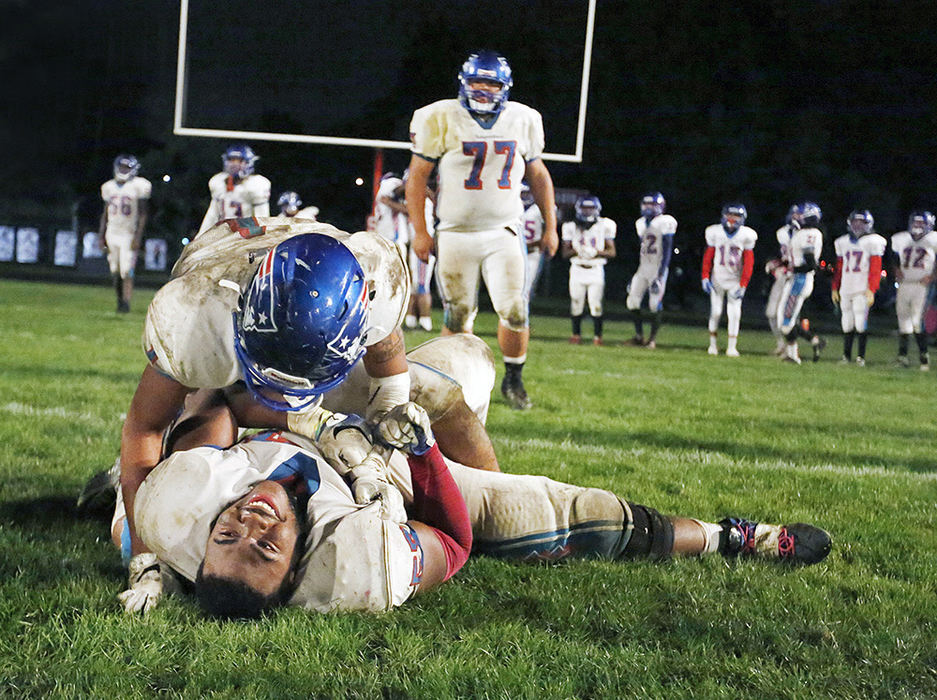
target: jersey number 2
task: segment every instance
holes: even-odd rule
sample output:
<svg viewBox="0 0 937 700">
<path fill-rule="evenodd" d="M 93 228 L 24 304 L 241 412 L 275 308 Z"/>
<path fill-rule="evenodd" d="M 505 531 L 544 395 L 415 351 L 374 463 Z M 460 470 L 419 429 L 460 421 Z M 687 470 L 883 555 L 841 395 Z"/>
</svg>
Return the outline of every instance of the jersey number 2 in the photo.
<svg viewBox="0 0 937 700">
<path fill-rule="evenodd" d="M 472 142 L 463 142 L 463 155 L 473 156 L 472 168 L 469 177 L 464 180 L 464 188 L 472 190 L 479 190 L 483 188 L 483 183 L 480 176 L 487 156 L 488 143 L 484 141 L 476 141 Z M 494 141 L 493 146 L 496 154 L 505 156 L 505 163 L 498 181 L 498 189 L 511 189 L 510 175 L 516 151 L 516 140 L 508 141 Z"/>
</svg>

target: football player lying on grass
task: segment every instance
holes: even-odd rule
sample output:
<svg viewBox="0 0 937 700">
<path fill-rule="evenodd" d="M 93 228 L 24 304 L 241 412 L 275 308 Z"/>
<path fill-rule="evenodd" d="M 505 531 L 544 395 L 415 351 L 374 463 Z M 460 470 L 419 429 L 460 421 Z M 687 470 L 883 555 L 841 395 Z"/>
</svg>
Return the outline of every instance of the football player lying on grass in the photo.
<svg viewBox="0 0 937 700">
<path fill-rule="evenodd" d="M 356 504 L 348 486 L 305 437 L 282 431 L 264 432 L 231 445 L 237 432 L 233 412 L 218 393 L 201 392 L 177 425 L 172 454 L 147 476 L 135 499 L 137 528 L 151 552 L 131 559 L 130 588 L 119 596 L 128 612 L 145 611 L 155 605 L 162 592 L 162 574 L 171 569 L 193 584 L 203 610 L 222 617 L 254 617 L 284 602 L 322 612 L 334 610 L 385 611 L 450 578 L 464 563 L 471 551 L 520 560 L 667 558 L 674 555 L 754 556 L 805 564 L 818 563 L 830 552 L 830 537 L 824 530 L 805 524 L 778 526 L 731 518 L 715 523 L 665 515 L 601 489 L 576 487 L 543 477 L 476 470 L 444 459 L 436 446 L 426 412 L 413 402 L 393 408 L 375 429 L 375 441 L 404 452 L 390 455 L 390 471 L 406 505 L 406 513 L 386 494 L 368 505 Z M 119 545 L 125 521 L 120 502 L 111 528 L 115 543 Z M 379 458 L 378 447 L 367 458 Z"/>
<path fill-rule="evenodd" d="M 448 410 L 462 405 L 434 404 L 432 387 L 412 383 L 400 327 L 410 293 L 408 267 L 394 244 L 371 232 L 348 234 L 326 224 L 273 218 L 227 220 L 200 234 L 185 250 L 173 269 L 172 279 L 157 292 L 148 309 L 142 342 L 148 359 L 122 427 L 120 477 L 130 519 L 129 535 L 134 554 L 146 551 L 135 530 L 133 502 L 138 486 L 162 456 L 163 434 L 182 408 L 187 395 L 197 389 L 218 389 L 243 381 L 256 401 L 280 412 L 293 431 L 306 434 L 320 443 L 321 453 L 339 470 L 357 466 L 355 474 L 366 479 L 352 487 L 358 502 L 364 504 L 386 484 L 379 472 L 365 472 L 365 465 L 349 465 L 336 457 L 343 438 L 353 434 L 326 409 L 332 395 L 347 393 L 348 375 L 358 367 L 368 380 L 360 394 L 367 402 L 361 414 L 374 422 L 393 407 L 410 399 L 413 391 L 424 393 L 426 406 L 434 417 L 446 415 L 435 427 L 444 451 L 451 435 L 460 440 L 466 430 L 475 430 L 474 454 L 448 453 L 466 463 L 497 469 L 497 461 L 482 425 L 472 415 Z"/>
</svg>

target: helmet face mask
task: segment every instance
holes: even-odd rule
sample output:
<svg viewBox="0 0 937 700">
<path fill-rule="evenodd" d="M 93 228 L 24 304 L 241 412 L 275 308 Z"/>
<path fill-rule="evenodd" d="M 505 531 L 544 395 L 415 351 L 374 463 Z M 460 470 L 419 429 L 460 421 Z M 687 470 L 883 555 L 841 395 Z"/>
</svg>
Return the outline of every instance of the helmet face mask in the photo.
<svg viewBox="0 0 937 700">
<path fill-rule="evenodd" d="M 874 219 L 871 213 L 867 210 L 854 210 L 847 218 L 847 226 L 850 237 L 858 238 L 873 233 Z"/>
<path fill-rule="evenodd" d="M 459 102 L 471 113 L 478 116 L 492 116 L 500 113 L 508 99 L 510 89 L 513 85 L 512 71 L 506 59 L 492 50 L 482 50 L 473 53 L 466 59 L 459 74 Z"/>
<path fill-rule="evenodd" d="M 599 198 L 595 196 L 580 196 L 575 203 L 575 218 L 578 223 L 587 227 L 592 225 L 597 222 L 600 217 L 602 207 Z"/>
<path fill-rule="evenodd" d="M 223 167 L 224 171 L 230 176 L 244 179 L 253 174 L 256 161 L 260 159 L 254 152 L 251 147 L 245 144 L 236 144 L 228 147 L 222 155 Z"/>
<path fill-rule="evenodd" d="M 137 175 L 141 165 L 135 156 L 127 154 L 122 154 L 116 157 L 113 164 L 113 170 L 114 178 L 117 182 L 122 184 L 130 180 Z"/>
<path fill-rule="evenodd" d="M 648 193 L 642 198 L 640 206 L 641 215 L 646 218 L 652 218 L 660 215 L 664 213 L 666 209 L 666 202 L 664 197 L 661 192 Z"/>
<path fill-rule="evenodd" d="M 369 295 L 363 271 L 351 251 L 336 239 L 322 234 L 302 234 L 280 243 L 263 258 L 235 313 L 235 350 L 247 388 L 259 402 L 275 410 L 296 411 L 311 407 L 322 394 L 341 383 L 365 351 L 364 342 L 368 328 Z"/>
<path fill-rule="evenodd" d="M 915 211 L 910 215 L 908 225 L 908 230 L 914 240 L 919 240 L 934 230 L 935 222 L 935 215 L 928 211 Z"/>
<path fill-rule="evenodd" d="M 806 201 L 799 206 L 799 214 L 794 216 L 797 221 L 799 215 L 799 222 L 802 226 L 813 227 L 818 226 L 822 219 L 822 212 L 819 206 L 815 202 Z"/>
<path fill-rule="evenodd" d="M 742 204 L 736 202 L 731 204 L 727 204 L 722 208 L 721 217 L 721 222 L 723 227 L 728 233 L 733 234 L 737 232 L 744 224 L 747 219 L 747 208 Z"/>
</svg>

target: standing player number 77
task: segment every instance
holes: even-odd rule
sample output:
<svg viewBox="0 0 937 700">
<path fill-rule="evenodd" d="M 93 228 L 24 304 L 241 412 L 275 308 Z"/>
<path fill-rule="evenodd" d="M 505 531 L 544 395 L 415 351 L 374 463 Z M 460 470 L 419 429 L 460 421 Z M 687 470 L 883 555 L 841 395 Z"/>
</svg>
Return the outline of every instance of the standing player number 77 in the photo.
<svg viewBox="0 0 937 700">
<path fill-rule="evenodd" d="M 483 189 L 483 183 L 480 176 L 487 154 L 488 145 L 486 141 L 462 142 L 463 154 L 473 156 L 472 172 L 464 182 L 465 189 L 478 190 Z M 494 141 L 494 153 L 505 156 L 505 163 L 498 184 L 499 189 L 511 189 L 510 174 L 516 151 L 516 140 Z"/>
</svg>

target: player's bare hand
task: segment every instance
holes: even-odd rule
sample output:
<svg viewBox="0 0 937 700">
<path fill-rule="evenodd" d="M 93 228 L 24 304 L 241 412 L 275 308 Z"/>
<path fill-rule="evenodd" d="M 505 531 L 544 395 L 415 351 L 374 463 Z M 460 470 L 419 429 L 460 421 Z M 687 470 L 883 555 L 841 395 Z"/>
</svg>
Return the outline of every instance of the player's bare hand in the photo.
<svg viewBox="0 0 937 700">
<path fill-rule="evenodd" d="M 559 239 L 555 228 L 544 231 L 540 243 L 541 251 L 550 257 L 553 257 L 556 253 L 559 247 Z"/>
<path fill-rule="evenodd" d="M 832 290 L 831 294 L 831 298 L 834 305 L 838 305 L 840 302 L 840 292 L 837 290 Z"/>
<path fill-rule="evenodd" d="M 873 291 L 867 289 L 865 292 L 867 306 L 870 307 L 874 304 L 875 294 Z"/>
<path fill-rule="evenodd" d="M 412 243 L 414 252 L 419 259 L 424 262 L 428 262 L 430 257 L 434 252 L 434 242 L 432 237 L 427 233 L 416 232 Z"/>
</svg>

